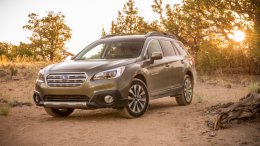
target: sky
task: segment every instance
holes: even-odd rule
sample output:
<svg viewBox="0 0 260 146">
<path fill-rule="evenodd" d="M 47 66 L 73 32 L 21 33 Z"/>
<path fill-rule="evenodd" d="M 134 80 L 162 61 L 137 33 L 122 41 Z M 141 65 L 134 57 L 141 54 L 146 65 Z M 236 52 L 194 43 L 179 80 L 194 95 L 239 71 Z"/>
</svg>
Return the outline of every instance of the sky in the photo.
<svg viewBox="0 0 260 146">
<path fill-rule="evenodd" d="M 65 15 L 65 22 L 72 30 L 72 36 L 69 42 L 67 42 L 66 47 L 72 53 L 76 54 L 90 43 L 100 38 L 102 30 L 102 28 L 105 28 L 106 32 L 109 32 L 112 20 L 116 20 L 118 10 L 122 10 L 123 6 L 128 0 L 0 0 L 0 42 L 6 42 L 18 45 L 20 41 L 28 43 L 29 42 L 28 37 L 32 34 L 28 31 L 22 29 L 23 26 L 27 24 L 29 19 L 27 15 L 33 12 L 37 14 L 41 17 L 45 16 L 48 11 L 60 12 Z M 135 0 L 135 5 L 138 9 L 139 15 L 143 17 L 148 21 L 151 21 L 159 17 L 153 12 L 151 6 L 154 0 Z M 168 3 L 169 4 L 179 3 L 183 0 L 163 0 L 164 4 Z"/>
</svg>

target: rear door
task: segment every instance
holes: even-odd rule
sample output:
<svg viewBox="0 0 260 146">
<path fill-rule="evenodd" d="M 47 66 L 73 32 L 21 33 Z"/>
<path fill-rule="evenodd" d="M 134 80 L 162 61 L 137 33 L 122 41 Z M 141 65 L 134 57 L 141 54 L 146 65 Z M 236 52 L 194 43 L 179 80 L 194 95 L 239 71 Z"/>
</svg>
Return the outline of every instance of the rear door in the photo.
<svg viewBox="0 0 260 146">
<path fill-rule="evenodd" d="M 178 54 L 176 54 L 180 57 L 180 61 L 179 61 L 181 64 L 181 66 L 183 73 L 181 74 L 180 75 L 177 82 L 180 83 L 181 87 L 184 79 L 184 77 L 185 73 L 184 75 L 185 68 L 188 68 L 189 66 L 188 59 L 189 55 L 187 51 L 184 47 L 184 45 L 180 42 L 175 40 L 170 42 L 172 43 L 174 49 L 175 49 Z"/>
<path fill-rule="evenodd" d="M 171 89 L 173 89 L 173 90 L 181 87 L 182 85 L 181 78 L 183 78 L 184 64 L 183 66 L 182 58 L 179 54 L 174 47 L 171 42 L 171 39 L 165 39 L 160 41 L 162 45 L 162 47 L 165 53 L 165 59 L 167 63 L 169 66 L 169 80 Z"/>
</svg>

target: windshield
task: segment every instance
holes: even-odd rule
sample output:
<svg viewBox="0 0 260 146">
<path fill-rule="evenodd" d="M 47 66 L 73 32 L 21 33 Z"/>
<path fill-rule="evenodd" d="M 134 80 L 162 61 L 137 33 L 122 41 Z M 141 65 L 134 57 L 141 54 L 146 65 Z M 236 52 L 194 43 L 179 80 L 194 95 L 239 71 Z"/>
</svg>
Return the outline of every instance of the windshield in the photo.
<svg viewBox="0 0 260 146">
<path fill-rule="evenodd" d="M 96 59 L 112 59 L 131 58 L 135 58 L 139 56 L 144 43 L 144 41 L 140 41 L 134 40 L 136 41 L 126 41 L 110 42 L 106 42 L 96 43 L 87 47 L 81 52 L 79 54 L 76 58 L 76 60 Z"/>
</svg>

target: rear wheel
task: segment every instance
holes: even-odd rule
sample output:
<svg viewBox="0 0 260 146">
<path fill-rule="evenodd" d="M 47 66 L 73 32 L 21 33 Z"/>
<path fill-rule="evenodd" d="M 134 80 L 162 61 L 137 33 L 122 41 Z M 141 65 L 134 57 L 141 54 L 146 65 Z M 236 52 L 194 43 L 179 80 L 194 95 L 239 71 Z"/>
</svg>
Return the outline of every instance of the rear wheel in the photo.
<svg viewBox="0 0 260 146">
<path fill-rule="evenodd" d="M 176 97 L 176 102 L 177 100 L 178 105 L 187 105 L 191 103 L 193 95 L 193 86 L 191 78 L 189 75 L 185 75 L 184 79 L 183 88 L 181 92 L 181 95 L 178 97 Z"/>
<path fill-rule="evenodd" d="M 127 106 L 121 109 L 119 109 L 119 113 L 124 117 L 128 118 L 132 118 L 139 117 L 143 115 L 147 109 L 149 102 L 149 96 L 147 90 L 147 88 L 144 82 L 138 79 L 134 79 L 131 84 L 131 86 L 129 90 L 128 98 L 128 102 Z"/>
<path fill-rule="evenodd" d="M 70 115 L 74 110 L 75 109 L 70 108 L 62 109 L 48 108 L 44 107 L 46 108 L 44 108 L 46 112 L 50 115 L 54 117 L 65 117 Z"/>
</svg>

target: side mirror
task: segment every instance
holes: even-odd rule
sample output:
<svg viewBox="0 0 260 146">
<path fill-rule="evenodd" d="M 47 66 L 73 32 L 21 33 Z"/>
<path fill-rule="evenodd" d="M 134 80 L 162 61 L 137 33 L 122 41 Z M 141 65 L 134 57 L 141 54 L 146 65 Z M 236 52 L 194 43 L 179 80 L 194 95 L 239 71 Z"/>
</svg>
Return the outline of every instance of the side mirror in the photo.
<svg viewBox="0 0 260 146">
<path fill-rule="evenodd" d="M 151 59 L 152 60 L 159 60 L 163 58 L 163 56 L 162 52 L 152 52 Z"/>
<path fill-rule="evenodd" d="M 71 56 L 70 60 L 74 60 L 76 56 Z"/>
</svg>

